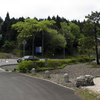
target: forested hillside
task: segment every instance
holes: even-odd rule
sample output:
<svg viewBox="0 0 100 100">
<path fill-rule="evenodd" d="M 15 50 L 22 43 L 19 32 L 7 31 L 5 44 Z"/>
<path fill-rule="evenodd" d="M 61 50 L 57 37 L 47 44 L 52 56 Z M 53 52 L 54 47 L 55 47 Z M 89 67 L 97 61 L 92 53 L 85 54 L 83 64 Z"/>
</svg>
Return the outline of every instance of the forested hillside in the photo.
<svg viewBox="0 0 100 100">
<path fill-rule="evenodd" d="M 49 16 L 45 19 L 37 19 L 36 17 L 32 18 L 34 19 L 38 22 L 36 23 L 42 23 L 46 21 L 54 21 L 53 25 L 47 26 L 49 30 L 48 31 L 44 29 L 37 31 L 33 34 L 35 34 L 34 45 L 34 52 L 36 55 L 35 48 L 41 46 L 43 47 L 43 52 L 41 55 L 43 54 L 44 55 L 52 56 L 52 54 L 57 55 L 72 55 L 78 53 L 86 53 L 89 51 L 86 49 L 89 49 L 94 50 L 95 46 L 94 29 L 94 23 L 93 23 L 89 21 L 85 21 L 85 20 L 82 22 L 75 20 L 70 21 L 64 18 L 62 18 L 57 15 L 56 18 L 54 15 L 52 18 Z M 24 28 L 21 28 L 19 32 L 16 28 L 12 28 L 12 24 L 13 25 L 19 22 L 23 22 L 23 24 L 26 20 L 31 18 L 27 18 L 19 17 L 18 19 L 12 18 L 11 19 L 9 14 L 8 12 L 5 19 L 4 22 L 0 16 L 0 26 L 3 21 L 3 23 L 0 30 L 0 35 L 1 33 L 3 37 L 1 41 L 0 39 L 0 50 L 4 52 L 12 52 L 17 54 L 17 52 L 20 53 L 18 54 L 23 55 L 23 46 L 22 42 L 24 39 L 28 42 L 27 43 L 25 46 L 25 54 L 32 54 L 32 37 L 27 36 L 17 37 L 20 35 L 20 31 Z M 83 47 L 83 50 L 82 47 L 84 45 L 87 45 L 87 43 L 89 43 L 91 42 L 92 44 L 88 44 L 89 47 L 91 45 L 91 47 L 90 48 L 86 47 Z M 100 25 L 98 23 L 97 25 L 97 29 L 98 29 Z M 97 34 L 99 37 L 99 33 L 97 30 Z M 33 29 L 35 29 L 36 26 L 33 26 Z M 29 32 L 26 32 L 27 30 L 22 34 L 27 33 Z M 85 39 L 85 37 L 90 37 L 87 39 Z M 14 51 L 15 48 L 18 51 Z M 39 29 L 37 26 L 37 30 Z M 84 44 L 84 40 L 86 43 Z M 38 24 L 41 25 L 43 24 Z M 89 40 L 91 41 L 86 41 Z M 93 49 L 92 48 L 93 46 Z"/>
</svg>

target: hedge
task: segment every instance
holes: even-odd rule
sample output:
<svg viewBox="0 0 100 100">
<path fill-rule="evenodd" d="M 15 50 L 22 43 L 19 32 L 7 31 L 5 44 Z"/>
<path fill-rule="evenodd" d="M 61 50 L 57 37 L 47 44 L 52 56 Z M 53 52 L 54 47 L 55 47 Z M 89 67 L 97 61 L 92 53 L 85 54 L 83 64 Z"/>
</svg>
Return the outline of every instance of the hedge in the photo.
<svg viewBox="0 0 100 100">
<path fill-rule="evenodd" d="M 28 70 L 31 70 L 33 68 L 37 69 L 38 67 L 39 66 L 35 63 L 32 62 L 34 61 L 29 61 L 31 60 L 27 61 L 23 61 L 19 63 L 18 62 L 18 66 L 17 70 L 21 71 L 19 70 L 26 70 L 24 71 Z"/>
<path fill-rule="evenodd" d="M 63 60 L 54 60 L 48 59 L 47 66 L 48 68 L 52 68 L 55 69 L 65 64 L 67 65 L 72 64 L 79 62 L 81 63 L 86 62 L 90 61 L 89 60 L 89 58 L 87 57 L 82 57 L 80 58 L 69 59 Z M 37 69 L 40 68 L 44 68 L 45 66 L 45 61 L 44 60 L 42 61 L 35 61 L 33 64 L 33 61 L 23 61 L 18 64 L 18 66 L 17 70 L 31 70 L 33 68 Z M 91 61 L 95 59 L 94 58 L 90 58 Z"/>
</svg>

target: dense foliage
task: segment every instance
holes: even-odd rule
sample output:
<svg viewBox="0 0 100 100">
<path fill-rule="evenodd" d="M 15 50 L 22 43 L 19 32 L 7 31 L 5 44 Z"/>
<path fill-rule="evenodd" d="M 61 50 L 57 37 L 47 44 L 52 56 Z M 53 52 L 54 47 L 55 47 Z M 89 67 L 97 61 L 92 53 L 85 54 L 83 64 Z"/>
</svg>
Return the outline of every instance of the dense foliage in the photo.
<svg viewBox="0 0 100 100">
<path fill-rule="evenodd" d="M 29 71 L 33 68 L 35 68 L 37 70 L 53 69 L 59 68 L 63 68 L 65 64 L 66 65 L 78 63 L 89 62 L 89 58 L 87 57 L 80 57 L 78 58 L 63 60 L 54 60 L 48 59 L 47 63 L 47 67 L 45 67 L 45 61 L 44 60 L 42 61 L 35 61 L 34 63 L 31 61 L 23 61 L 18 64 L 18 66 L 17 70 L 21 71 L 22 70 L 26 70 L 24 71 L 29 70 Z M 95 59 L 93 58 L 90 59 L 91 61 Z"/>
<path fill-rule="evenodd" d="M 85 20 L 82 22 L 75 20 L 70 21 L 60 17 L 57 14 L 57 17 L 53 16 L 51 19 L 49 15 L 48 18 L 44 20 L 45 19 L 37 19 L 36 17 L 32 19 L 28 18 L 26 18 L 26 19 L 22 17 L 18 19 L 12 18 L 11 20 L 8 12 L 5 19 L 6 20 L 0 20 L 0 23 L 3 22 L 3 24 L 1 27 L 0 34 L 2 34 L 3 38 L 0 43 L 0 50 L 3 51 L 10 52 L 14 49 L 18 49 L 20 56 L 22 56 L 23 46 L 22 42 L 24 38 L 27 42 L 27 43 L 25 47 L 26 52 L 24 53 L 27 55 L 31 55 L 33 51 L 32 48 L 33 44 L 32 44 L 33 39 L 34 38 L 29 35 L 31 33 L 35 34 L 34 47 L 34 53 L 37 54 L 36 51 L 35 50 L 36 47 L 42 46 L 43 51 L 42 54 L 50 57 L 50 56 L 54 55 L 61 55 L 63 54 L 70 55 L 74 54 L 78 52 L 79 49 L 80 53 L 86 53 L 88 54 L 92 52 L 96 53 L 95 52 L 95 51 L 87 51 L 91 49 L 94 50 L 95 44 L 94 42 L 95 40 L 94 36 L 95 38 L 94 32 L 95 34 L 94 27 L 94 23 L 90 21 L 85 21 Z M 20 26 L 19 30 L 17 27 L 16 28 L 12 28 L 12 26 L 16 25 L 16 24 Z M 48 21 L 52 21 L 55 22 L 51 25 L 47 24 L 50 22 Z M 100 25 L 99 24 L 96 26 L 97 30 Z M 34 24 L 35 25 L 31 25 L 33 20 Z M 23 34 L 27 34 L 27 36 L 23 36 Z M 97 31 L 97 35 L 99 36 L 99 34 Z M 39 53 L 38 53 L 39 56 L 41 54 Z M 84 48 L 84 52 L 83 52 L 83 48 Z M 30 24 L 26 23 L 29 22 Z M 89 20 L 89 15 L 88 18 Z M 13 52 L 16 53 L 18 52 Z M 0 19 L 2 19 L 1 17 Z M 87 47 L 86 45 L 87 43 Z M 49 28 L 46 28 L 47 27 Z"/>
<path fill-rule="evenodd" d="M 33 68 L 37 69 L 38 67 L 38 65 L 37 64 L 32 62 L 33 61 L 22 61 L 22 62 L 18 64 L 18 66 L 17 70 L 21 71 L 22 70 L 26 70 L 24 71 L 28 70 L 31 70 Z"/>
</svg>

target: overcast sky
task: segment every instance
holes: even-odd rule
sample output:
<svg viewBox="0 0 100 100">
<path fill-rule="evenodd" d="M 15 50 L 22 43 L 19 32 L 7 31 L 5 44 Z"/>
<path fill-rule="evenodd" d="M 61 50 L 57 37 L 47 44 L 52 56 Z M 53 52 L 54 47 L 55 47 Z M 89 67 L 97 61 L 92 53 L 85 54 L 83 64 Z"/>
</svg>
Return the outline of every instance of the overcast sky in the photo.
<svg viewBox="0 0 100 100">
<path fill-rule="evenodd" d="M 38 19 L 43 18 L 47 18 L 49 16 L 51 17 L 59 15 L 60 17 L 64 17 L 65 18 L 68 20 L 72 20 L 74 19 L 82 21 L 84 20 L 86 15 L 91 14 L 91 11 L 98 11 L 99 13 L 100 9 L 100 0 L 1 0 L 0 3 L 0 15 L 4 20 L 8 11 L 9 12 L 10 18 L 15 17 L 15 18 L 24 17 L 24 18 L 28 17 L 32 18 L 37 17 Z"/>
</svg>

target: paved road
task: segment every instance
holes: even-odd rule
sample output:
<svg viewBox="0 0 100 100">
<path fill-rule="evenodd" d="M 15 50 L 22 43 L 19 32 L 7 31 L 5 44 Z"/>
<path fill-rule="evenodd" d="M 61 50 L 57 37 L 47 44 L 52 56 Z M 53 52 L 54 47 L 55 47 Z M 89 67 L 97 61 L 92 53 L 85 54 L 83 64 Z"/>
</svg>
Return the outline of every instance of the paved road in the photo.
<svg viewBox="0 0 100 100">
<path fill-rule="evenodd" d="M 77 98 L 79 97 L 74 94 L 74 91 L 67 89 L 58 85 L 54 84 L 50 82 L 45 81 L 38 79 L 33 78 L 28 76 L 21 75 L 17 73 L 9 72 L 0 72 L 0 100 L 83 100 L 79 98 Z"/>
<path fill-rule="evenodd" d="M 18 67 L 18 65 L 9 65 L 7 66 L 2 66 L 1 68 L 5 70 L 8 69 L 10 71 L 11 71 Z"/>
<path fill-rule="evenodd" d="M 39 79 L 38 79 L 31 77 L 19 74 L 19 73 L 10 72 L 6 72 L 0 69 L 0 100 L 83 100 L 81 99 L 76 95 L 75 95 L 74 91 L 60 86 L 50 82 Z M 7 67 L 6 65 L 5 67 Z"/>
<path fill-rule="evenodd" d="M 15 69 L 13 68 L 17 68 L 18 66 L 17 59 L 0 59 L 0 65 L 2 69 L 6 70 L 7 69 L 11 71 Z"/>
</svg>

